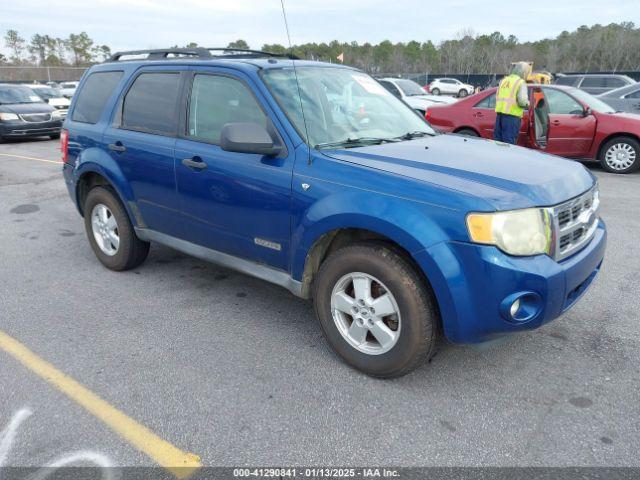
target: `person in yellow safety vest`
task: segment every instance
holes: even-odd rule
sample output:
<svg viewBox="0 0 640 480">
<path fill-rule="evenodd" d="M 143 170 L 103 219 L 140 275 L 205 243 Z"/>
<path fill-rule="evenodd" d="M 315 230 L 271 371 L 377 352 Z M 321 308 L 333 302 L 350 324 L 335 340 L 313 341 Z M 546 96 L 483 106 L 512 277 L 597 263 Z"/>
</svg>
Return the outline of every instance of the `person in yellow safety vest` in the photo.
<svg viewBox="0 0 640 480">
<path fill-rule="evenodd" d="M 531 67 L 525 62 L 517 62 L 513 67 L 510 74 L 501 80 L 496 95 L 496 103 L 495 107 L 496 115 L 496 120 L 494 128 L 494 140 L 512 144 L 516 144 L 518 139 L 524 109 L 529 108 L 528 92 L 527 85 L 525 80 L 530 72 Z"/>
</svg>

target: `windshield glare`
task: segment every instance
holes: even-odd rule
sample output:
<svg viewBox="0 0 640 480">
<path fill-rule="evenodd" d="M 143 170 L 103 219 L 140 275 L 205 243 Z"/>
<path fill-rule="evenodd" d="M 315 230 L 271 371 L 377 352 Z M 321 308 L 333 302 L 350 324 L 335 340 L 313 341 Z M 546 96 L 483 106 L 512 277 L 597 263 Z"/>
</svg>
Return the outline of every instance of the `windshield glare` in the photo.
<svg viewBox="0 0 640 480">
<path fill-rule="evenodd" d="M 361 72 L 343 68 L 319 67 L 298 67 L 294 74 L 293 68 L 271 69 L 264 71 L 263 78 L 272 93 L 298 131 L 311 147 L 353 139 L 369 138 L 390 139 L 414 132 L 435 133 L 430 126 L 405 104 L 390 93 L 376 81 L 369 76 Z M 303 112 L 296 84 L 295 73 L 297 73 L 302 101 Z"/>
<path fill-rule="evenodd" d="M 0 103 L 5 104 L 34 103 L 40 103 L 44 101 L 30 89 L 25 87 L 0 87 Z"/>
<path fill-rule="evenodd" d="M 610 106 L 604 102 L 584 91 L 576 88 L 571 88 L 570 90 L 572 95 L 582 102 L 589 106 L 593 110 L 603 113 L 615 113 L 615 110 Z"/>
<path fill-rule="evenodd" d="M 426 93 L 420 85 L 415 82 L 411 80 L 407 80 L 401 79 L 403 80 L 395 80 L 396 84 L 401 88 L 405 95 L 410 96 L 425 95 Z"/>
</svg>

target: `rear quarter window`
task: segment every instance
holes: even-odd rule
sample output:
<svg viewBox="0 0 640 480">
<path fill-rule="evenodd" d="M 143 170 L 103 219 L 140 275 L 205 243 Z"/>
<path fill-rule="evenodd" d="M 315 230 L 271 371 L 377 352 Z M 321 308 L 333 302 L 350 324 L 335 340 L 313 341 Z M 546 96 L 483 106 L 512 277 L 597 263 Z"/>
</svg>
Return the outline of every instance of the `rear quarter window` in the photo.
<svg viewBox="0 0 640 480">
<path fill-rule="evenodd" d="M 93 124 L 97 123 L 108 100 L 118 84 L 123 74 L 123 71 L 112 71 L 108 72 L 96 72 L 89 75 L 78 95 L 72 116 L 73 121 Z"/>
</svg>

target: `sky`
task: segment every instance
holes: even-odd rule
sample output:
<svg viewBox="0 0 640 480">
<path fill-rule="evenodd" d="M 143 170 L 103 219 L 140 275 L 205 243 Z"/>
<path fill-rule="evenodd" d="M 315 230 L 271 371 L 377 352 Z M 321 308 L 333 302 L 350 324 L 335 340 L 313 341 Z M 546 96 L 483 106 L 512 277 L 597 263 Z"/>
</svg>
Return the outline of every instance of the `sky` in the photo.
<svg viewBox="0 0 640 480">
<path fill-rule="evenodd" d="M 455 37 L 460 31 L 472 29 L 476 35 L 500 30 L 504 35 L 514 34 L 521 42 L 554 37 L 564 30 L 572 31 L 581 25 L 604 24 L 627 21 L 640 25 L 639 0 L 541 0 L 506 3 L 514 8 L 505 8 L 501 1 L 438 0 L 284 0 L 292 43 L 327 42 L 333 40 L 377 43 L 386 39 L 396 42 L 413 40 L 438 42 Z M 7 29 L 15 29 L 27 40 L 35 33 L 61 37 L 85 31 L 99 44 L 109 45 L 114 50 L 155 48 L 186 44 L 192 41 L 207 47 L 225 46 L 231 41 L 241 38 L 257 49 L 267 42 L 288 45 L 280 0 L 66 0 L 59 2 L 48 0 L 0 0 L 0 32 L 3 36 Z"/>
</svg>

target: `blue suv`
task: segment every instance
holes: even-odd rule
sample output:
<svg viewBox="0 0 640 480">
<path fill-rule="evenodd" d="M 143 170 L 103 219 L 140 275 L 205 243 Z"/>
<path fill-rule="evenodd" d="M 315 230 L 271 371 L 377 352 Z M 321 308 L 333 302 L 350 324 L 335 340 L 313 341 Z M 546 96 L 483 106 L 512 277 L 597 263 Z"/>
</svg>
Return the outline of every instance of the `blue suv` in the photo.
<svg viewBox="0 0 640 480">
<path fill-rule="evenodd" d="M 537 328 L 563 314 L 586 290 L 602 265 L 607 231 L 598 214 L 599 200 L 597 180 L 581 164 L 515 146 L 461 136 L 438 134 L 413 110 L 365 73 L 348 67 L 281 57 L 263 52 L 199 48 L 122 52 L 85 73 L 63 126 L 62 145 L 66 186 L 84 221 L 89 241 L 98 259 L 111 270 L 127 270 L 142 264 L 153 241 L 282 286 L 301 297 L 313 300 L 319 323 L 330 346 L 349 364 L 373 376 L 390 377 L 406 374 L 433 355 L 439 335 L 458 343 L 481 342 L 498 335 Z"/>
</svg>

